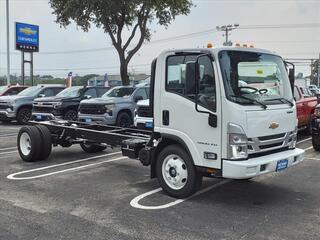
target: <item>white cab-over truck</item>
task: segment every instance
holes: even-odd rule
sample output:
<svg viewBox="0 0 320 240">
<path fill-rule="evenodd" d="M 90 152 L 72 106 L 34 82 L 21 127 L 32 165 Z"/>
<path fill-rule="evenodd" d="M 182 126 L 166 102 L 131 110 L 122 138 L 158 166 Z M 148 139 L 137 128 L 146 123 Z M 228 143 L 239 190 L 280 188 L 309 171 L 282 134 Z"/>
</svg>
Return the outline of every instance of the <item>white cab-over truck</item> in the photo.
<svg viewBox="0 0 320 240">
<path fill-rule="evenodd" d="M 18 137 L 18 147 L 21 157 L 26 161 L 35 161 L 47 158 L 50 153 L 52 144 L 66 146 L 79 143 L 86 152 L 95 152 L 103 150 L 109 145 L 121 145 L 123 155 L 140 160 L 143 165 L 151 167 L 151 177 L 157 177 L 160 185 L 167 194 L 179 198 L 185 198 L 197 191 L 201 185 L 203 176 L 237 179 L 249 179 L 264 174 L 283 170 L 303 161 L 304 151 L 296 148 L 297 130 L 296 108 L 292 93 L 294 78 L 294 67 L 273 52 L 253 48 L 221 47 L 223 48 L 169 50 L 162 53 L 153 61 L 150 88 L 150 105 L 153 117 L 152 131 L 67 121 L 53 121 L 34 123 L 35 126 L 21 128 Z"/>
</svg>

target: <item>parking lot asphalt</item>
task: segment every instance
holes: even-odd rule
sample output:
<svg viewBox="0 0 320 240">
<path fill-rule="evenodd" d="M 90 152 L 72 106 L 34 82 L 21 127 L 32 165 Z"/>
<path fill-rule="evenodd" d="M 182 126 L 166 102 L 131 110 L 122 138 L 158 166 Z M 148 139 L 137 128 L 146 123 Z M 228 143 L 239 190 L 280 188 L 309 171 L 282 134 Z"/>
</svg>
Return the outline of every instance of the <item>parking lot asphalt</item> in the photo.
<svg viewBox="0 0 320 240">
<path fill-rule="evenodd" d="M 241 181 L 218 179 L 205 179 L 201 192 L 187 199 L 179 200 L 166 196 L 159 188 L 157 181 L 149 179 L 149 168 L 143 167 L 139 162 L 122 157 L 118 149 L 111 149 L 95 154 L 84 153 L 78 145 L 67 148 L 56 147 L 47 161 L 32 163 L 22 162 L 17 151 L 16 137 L 20 126 L 13 124 L 0 124 L 0 239 L 10 240 L 51 239 L 161 239 L 254 239 L 283 240 L 320 239 L 320 154 L 314 151 L 308 136 L 300 136 L 298 147 L 306 149 L 305 162 L 283 172 L 266 175 L 247 181 Z"/>
</svg>

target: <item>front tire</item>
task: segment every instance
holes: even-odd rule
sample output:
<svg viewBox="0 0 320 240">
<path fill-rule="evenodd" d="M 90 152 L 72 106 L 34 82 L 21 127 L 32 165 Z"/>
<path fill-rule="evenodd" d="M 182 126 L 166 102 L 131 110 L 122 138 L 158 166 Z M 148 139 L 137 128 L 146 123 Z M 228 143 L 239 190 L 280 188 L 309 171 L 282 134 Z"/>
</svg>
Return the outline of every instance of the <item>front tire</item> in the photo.
<svg viewBox="0 0 320 240">
<path fill-rule="evenodd" d="M 130 127 L 132 124 L 132 120 L 130 116 L 127 112 L 122 112 L 118 114 L 116 122 L 116 125 L 120 127 Z"/>
<path fill-rule="evenodd" d="M 81 143 L 80 145 L 83 150 L 88 153 L 95 153 L 103 151 L 108 147 L 97 144 Z"/>
<path fill-rule="evenodd" d="M 320 135 L 312 135 L 312 144 L 315 151 L 320 151 Z"/>
<path fill-rule="evenodd" d="M 172 145 L 164 148 L 160 153 L 157 160 L 156 167 L 156 172 L 159 184 L 166 193 L 171 196 L 177 198 L 185 198 L 191 195 L 197 191 L 201 187 L 202 181 L 202 176 L 196 169 L 191 158 L 187 152 L 182 148 L 178 145 Z"/>
<path fill-rule="evenodd" d="M 23 125 L 27 124 L 31 117 L 31 109 L 29 108 L 24 108 L 26 107 L 22 108 L 18 111 L 17 115 L 17 119 L 18 123 Z"/>
<path fill-rule="evenodd" d="M 71 110 L 73 109 L 69 110 L 64 114 L 64 119 L 66 120 L 73 121 L 77 121 L 78 118 L 78 114 L 76 110 Z"/>
</svg>

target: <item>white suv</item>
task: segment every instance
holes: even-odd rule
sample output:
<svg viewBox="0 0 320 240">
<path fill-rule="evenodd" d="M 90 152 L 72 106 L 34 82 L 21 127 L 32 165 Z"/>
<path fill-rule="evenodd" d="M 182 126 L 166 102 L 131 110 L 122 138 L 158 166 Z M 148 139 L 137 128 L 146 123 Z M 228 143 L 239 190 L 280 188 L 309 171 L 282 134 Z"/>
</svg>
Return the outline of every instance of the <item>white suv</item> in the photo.
<svg viewBox="0 0 320 240">
<path fill-rule="evenodd" d="M 151 111 L 149 104 L 149 99 L 145 100 L 138 101 L 135 111 L 134 125 L 138 128 L 141 129 L 152 129 L 153 127 L 153 116 L 152 118 L 153 113 Z"/>
</svg>

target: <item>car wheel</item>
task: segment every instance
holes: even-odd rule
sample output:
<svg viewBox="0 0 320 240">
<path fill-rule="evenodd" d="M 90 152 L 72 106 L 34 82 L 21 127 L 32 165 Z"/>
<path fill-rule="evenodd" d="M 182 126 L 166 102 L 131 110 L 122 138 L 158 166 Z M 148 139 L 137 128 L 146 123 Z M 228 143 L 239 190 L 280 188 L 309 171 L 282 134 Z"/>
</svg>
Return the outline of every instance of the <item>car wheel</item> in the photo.
<svg viewBox="0 0 320 240">
<path fill-rule="evenodd" d="M 315 151 L 320 151 L 320 135 L 312 135 L 312 144 Z"/>
<path fill-rule="evenodd" d="M 52 148 L 52 143 L 51 134 L 49 130 L 46 126 L 41 125 L 37 125 L 36 127 L 38 130 L 40 134 L 41 138 L 41 151 L 39 156 L 39 160 L 46 160 L 49 156 L 51 152 Z"/>
<path fill-rule="evenodd" d="M 66 120 L 73 121 L 77 121 L 78 117 L 77 111 L 73 110 L 68 110 L 64 115 L 64 119 Z"/>
<path fill-rule="evenodd" d="M 185 198 L 191 195 L 197 191 L 201 187 L 202 181 L 202 176 L 196 169 L 192 161 L 191 156 L 182 148 L 178 145 L 172 145 L 163 149 L 160 153 L 157 160 L 156 167 L 156 172 L 159 184 L 166 193 L 171 196 L 178 198 Z"/>
<path fill-rule="evenodd" d="M 106 149 L 108 147 L 97 144 L 81 143 L 80 145 L 83 150 L 88 153 L 95 153 L 100 152 Z"/>
<path fill-rule="evenodd" d="M 17 120 L 19 124 L 23 124 L 23 125 L 27 124 L 31 117 L 31 109 L 29 108 L 21 108 L 18 112 L 17 116 Z"/>
<path fill-rule="evenodd" d="M 39 130 L 34 126 L 23 126 L 19 131 L 17 140 L 17 144 L 20 157 L 25 161 L 30 162 L 34 162 L 39 160 L 39 157 L 42 149 L 41 148 L 41 137 Z"/>
<path fill-rule="evenodd" d="M 119 113 L 117 118 L 116 125 L 120 127 L 130 127 L 132 124 L 132 120 L 130 116 L 127 112 L 123 112 Z"/>
</svg>

